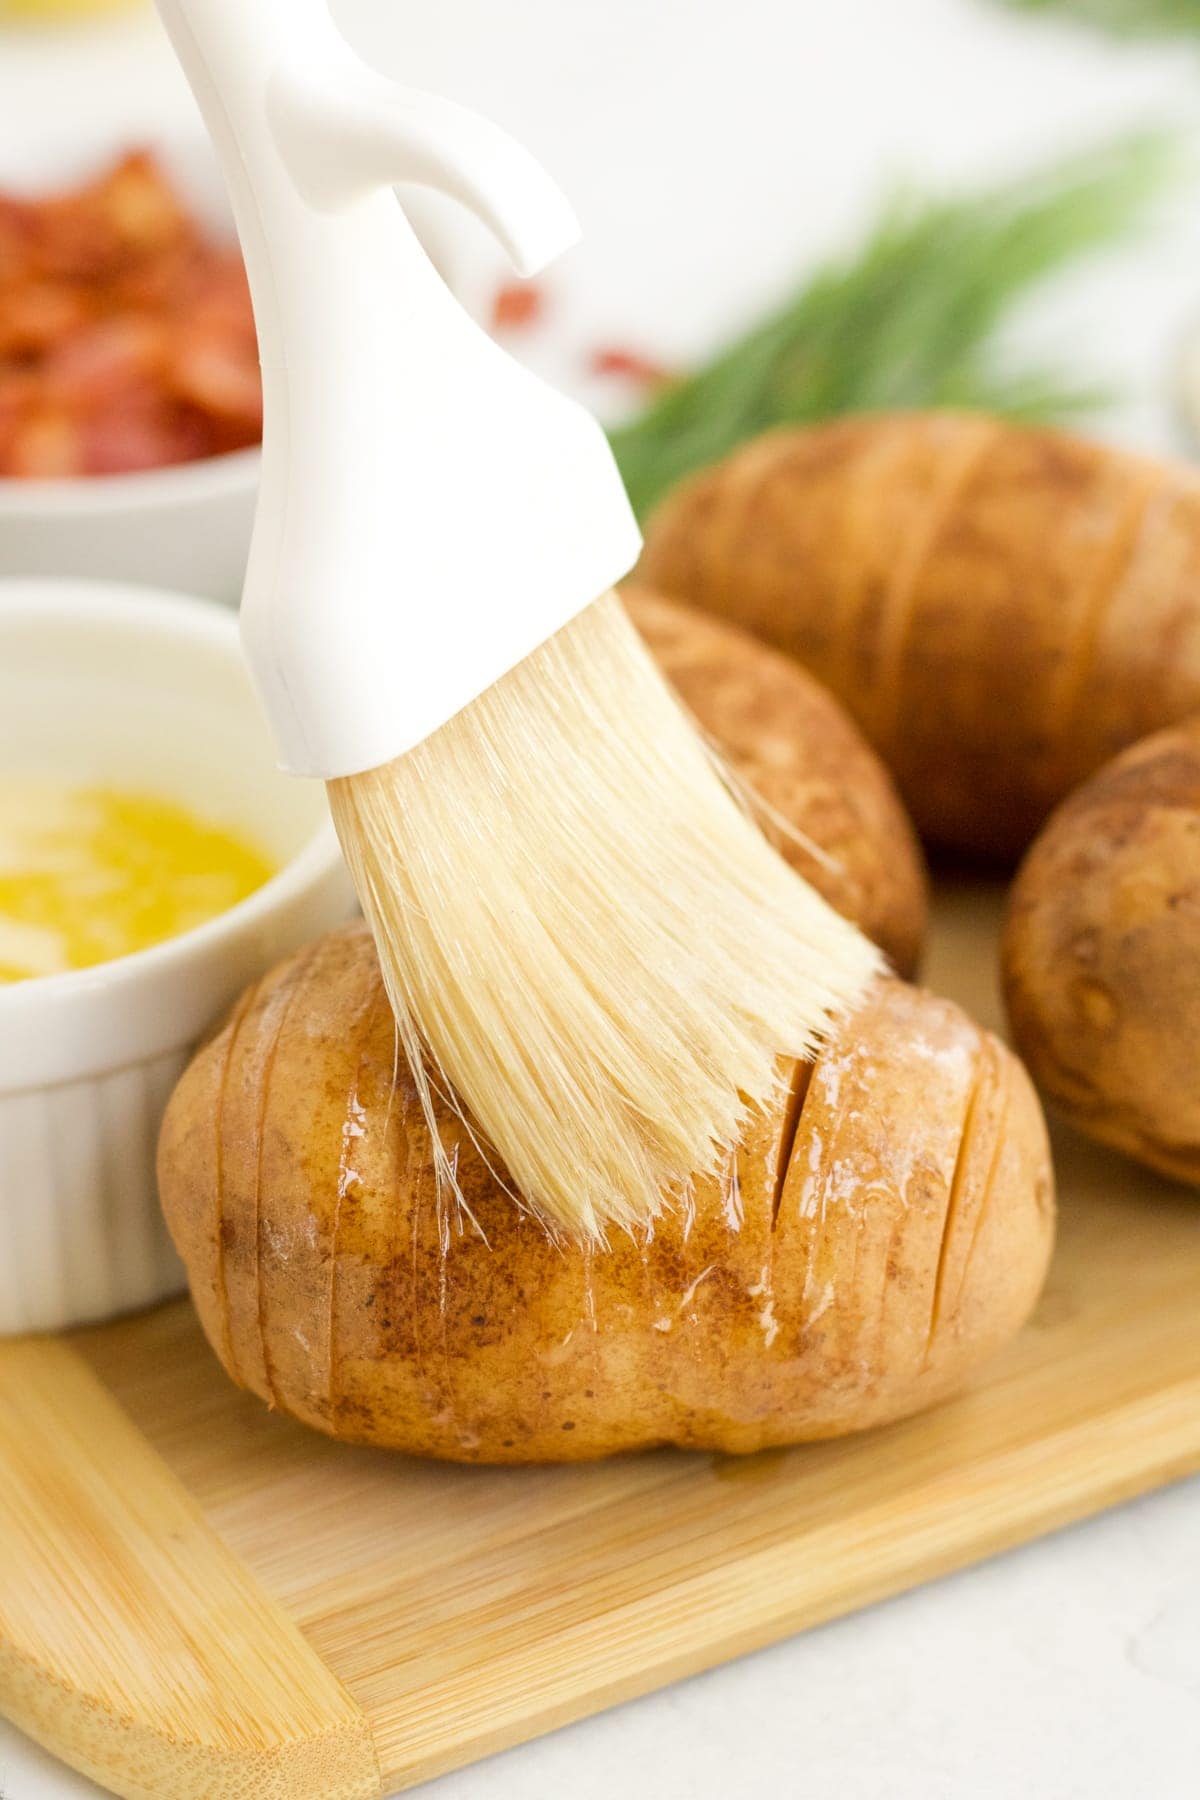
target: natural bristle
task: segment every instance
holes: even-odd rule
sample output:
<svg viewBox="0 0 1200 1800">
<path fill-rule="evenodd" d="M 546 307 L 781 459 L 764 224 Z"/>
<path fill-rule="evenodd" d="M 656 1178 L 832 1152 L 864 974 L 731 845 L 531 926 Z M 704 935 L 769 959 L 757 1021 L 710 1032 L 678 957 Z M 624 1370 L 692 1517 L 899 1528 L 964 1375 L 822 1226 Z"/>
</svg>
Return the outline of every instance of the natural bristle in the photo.
<svg viewBox="0 0 1200 1800">
<path fill-rule="evenodd" d="M 739 1140 L 747 1115 L 773 1092 L 780 1057 L 811 1056 L 832 1020 L 859 1000 L 881 967 L 880 953 L 780 859 L 723 784 L 710 754 L 661 677 L 615 596 L 607 595 L 413 751 L 386 766 L 328 784 L 334 820 L 376 943 L 402 1046 L 427 1100 L 431 1082 L 452 1091 L 523 1202 L 577 1237 L 643 1222 Z"/>
</svg>

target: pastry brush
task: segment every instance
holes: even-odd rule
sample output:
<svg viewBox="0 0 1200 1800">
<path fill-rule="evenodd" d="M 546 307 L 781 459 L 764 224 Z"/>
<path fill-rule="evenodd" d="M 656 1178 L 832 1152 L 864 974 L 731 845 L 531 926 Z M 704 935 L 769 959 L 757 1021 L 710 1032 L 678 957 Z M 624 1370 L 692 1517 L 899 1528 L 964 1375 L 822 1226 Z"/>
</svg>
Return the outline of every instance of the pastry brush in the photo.
<svg viewBox="0 0 1200 1800">
<path fill-rule="evenodd" d="M 376 943 L 399 1037 L 432 1128 L 434 1091 L 451 1092 L 486 1156 L 507 1171 L 514 1194 L 553 1228 L 588 1237 L 646 1221 L 722 1160 L 780 1081 L 780 1057 L 805 1057 L 879 970 L 879 954 L 768 847 L 644 649 L 612 588 L 638 556 L 638 532 L 602 431 L 586 412 L 513 361 L 459 306 L 422 250 L 392 186 L 419 183 L 455 196 L 488 225 L 521 273 L 533 273 L 576 238 L 576 221 L 555 184 L 508 135 L 464 109 L 392 83 L 357 59 L 318 0 L 159 0 L 159 7 L 222 158 L 252 287 L 265 388 L 262 485 L 241 611 L 244 645 L 287 769 L 325 781 L 338 834 Z M 432 1133 L 439 1184 L 456 1190 L 454 1150 Z"/>
</svg>

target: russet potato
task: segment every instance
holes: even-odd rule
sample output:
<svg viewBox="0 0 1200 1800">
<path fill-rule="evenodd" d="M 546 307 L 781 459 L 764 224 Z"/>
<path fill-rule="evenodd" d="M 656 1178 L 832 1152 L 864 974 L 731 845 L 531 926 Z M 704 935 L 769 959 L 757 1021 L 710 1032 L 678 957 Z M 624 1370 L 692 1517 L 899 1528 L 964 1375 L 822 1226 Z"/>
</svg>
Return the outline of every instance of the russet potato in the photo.
<svg viewBox="0 0 1200 1800">
<path fill-rule="evenodd" d="M 1115 759 L 1059 807 L 1031 849 L 1011 891 L 1003 945 L 1004 987 L 1013 1036 L 1039 1084 L 1061 1112 L 1086 1133 L 1177 1179 L 1200 1186 L 1200 717 L 1147 738 Z"/>
<path fill-rule="evenodd" d="M 437 1128 L 456 1161 L 463 1204 L 437 1191 L 429 1136 L 406 1068 L 397 1068 L 392 1024 L 369 932 L 357 925 L 325 937 L 258 983 L 186 1071 L 168 1108 L 158 1156 L 161 1196 L 206 1334 L 232 1378 L 277 1408 L 338 1437 L 461 1461 L 578 1460 L 665 1443 L 736 1452 L 840 1434 L 909 1414 L 957 1390 L 1028 1315 L 1043 1281 L 1053 1233 L 1052 1180 L 1040 1110 L 1020 1063 L 951 1004 L 893 981 L 881 982 L 813 1065 L 782 1068 L 779 1095 L 726 1168 L 640 1236 L 616 1236 L 606 1250 L 559 1243 L 515 1204 L 453 1111 L 441 1109 Z"/>
<path fill-rule="evenodd" d="M 922 835 L 931 843 L 1010 864 L 1024 851 L 1054 805 L 1121 748 L 1200 709 L 1200 477 L 1194 468 L 1138 456 L 1073 434 L 970 414 L 929 411 L 852 417 L 768 434 L 685 482 L 661 504 L 650 521 L 638 579 L 756 633 L 803 663 L 845 706 L 889 768 Z"/>
<path fill-rule="evenodd" d="M 927 914 L 927 881 L 917 837 L 886 770 L 837 701 L 804 669 L 736 627 L 634 585 L 622 594 L 631 615 L 661 668 L 701 727 L 763 806 L 759 822 L 781 853 L 841 914 L 852 919 L 887 954 L 894 972 L 911 977 L 918 965 Z"/>
</svg>

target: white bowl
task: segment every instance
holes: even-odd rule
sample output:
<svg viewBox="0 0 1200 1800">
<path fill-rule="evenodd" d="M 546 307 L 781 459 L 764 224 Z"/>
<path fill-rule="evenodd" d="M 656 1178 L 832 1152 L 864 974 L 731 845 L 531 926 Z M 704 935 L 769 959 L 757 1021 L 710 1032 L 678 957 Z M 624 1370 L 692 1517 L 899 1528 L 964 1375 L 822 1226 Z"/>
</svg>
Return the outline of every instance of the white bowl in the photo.
<svg viewBox="0 0 1200 1800">
<path fill-rule="evenodd" d="M 87 576 L 176 588 L 234 602 L 241 589 L 256 502 L 261 458 L 257 447 L 153 470 L 56 480 L 0 479 L 0 574 Z M 0 188 L 37 193 L 86 178 L 127 145 L 127 137 L 54 138 L 41 142 L 27 136 L 0 143 Z M 207 139 L 197 136 L 155 141 L 152 145 L 196 214 L 217 231 L 232 234 L 232 221 L 219 170 Z"/>
<path fill-rule="evenodd" d="M 351 916 L 354 898 L 319 786 L 278 773 L 268 733 L 240 653 L 235 616 L 219 605 L 161 591 L 82 581 L 0 581 L 0 771 L 114 785 L 160 792 L 243 832 L 275 859 L 280 871 L 252 896 L 192 932 L 94 968 L 0 986 L 0 1334 L 57 1328 L 145 1305 L 181 1287 L 183 1278 L 158 1211 L 154 1173 L 155 1138 L 165 1101 L 194 1044 L 248 982 L 304 941 Z"/>
<path fill-rule="evenodd" d="M 155 470 L 50 481 L 0 478 L 0 575 L 68 575 L 185 589 L 234 604 L 243 581 L 258 488 L 260 451 L 250 449 Z"/>
</svg>

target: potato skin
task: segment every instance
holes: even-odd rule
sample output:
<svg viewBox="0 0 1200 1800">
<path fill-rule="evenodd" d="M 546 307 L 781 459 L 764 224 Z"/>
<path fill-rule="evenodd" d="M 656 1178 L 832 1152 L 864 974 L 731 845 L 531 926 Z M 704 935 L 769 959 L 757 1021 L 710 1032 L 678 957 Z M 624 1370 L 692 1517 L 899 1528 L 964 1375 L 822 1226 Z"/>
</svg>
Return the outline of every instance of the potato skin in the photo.
<svg viewBox="0 0 1200 1800">
<path fill-rule="evenodd" d="M 737 774 L 793 830 L 785 831 L 763 816 L 763 830 L 784 856 L 836 910 L 853 920 L 884 951 L 896 973 L 910 977 L 918 966 L 927 918 L 927 879 L 919 843 L 887 772 L 837 702 L 805 670 L 742 631 L 634 585 L 622 593 L 627 609 L 658 663 L 704 731 L 718 745 Z"/>
<path fill-rule="evenodd" d="M 844 1433 L 911 1413 L 956 1390 L 1027 1317 L 1042 1283 L 1053 1234 L 1052 1178 L 1040 1109 L 1019 1063 L 950 1004 L 893 981 L 881 983 L 811 1070 L 794 1071 L 721 1180 L 698 1185 L 691 1205 L 605 1250 L 558 1244 L 513 1204 L 450 1113 L 438 1119 L 443 1142 L 454 1147 L 469 1219 L 438 1200 L 429 1139 L 406 1071 L 394 1079 L 394 1034 L 371 940 L 361 924 L 329 935 L 264 978 L 187 1069 L 169 1105 L 160 1142 L 159 1191 L 205 1330 L 231 1377 L 275 1406 L 334 1436 L 464 1462 L 575 1461 L 664 1443 L 737 1452 Z"/>
<path fill-rule="evenodd" d="M 1194 471 L 1151 461 L 1062 433 L 972 416 L 932 412 L 848 418 L 816 428 L 771 433 L 681 486 L 651 519 L 638 578 L 753 631 L 801 661 L 842 701 L 889 767 L 921 833 L 929 842 L 1006 863 L 1017 859 L 1056 803 L 1125 745 L 1200 708 L 1200 480 Z"/>
<path fill-rule="evenodd" d="M 1084 1131 L 1177 1180 L 1200 1183 L 1200 717 L 1147 738 L 1115 759 L 1059 807 L 1028 854 L 1010 894 L 1002 951 L 1005 997 L 1014 1037 L 1036 1079 L 1059 1110 Z"/>
</svg>

